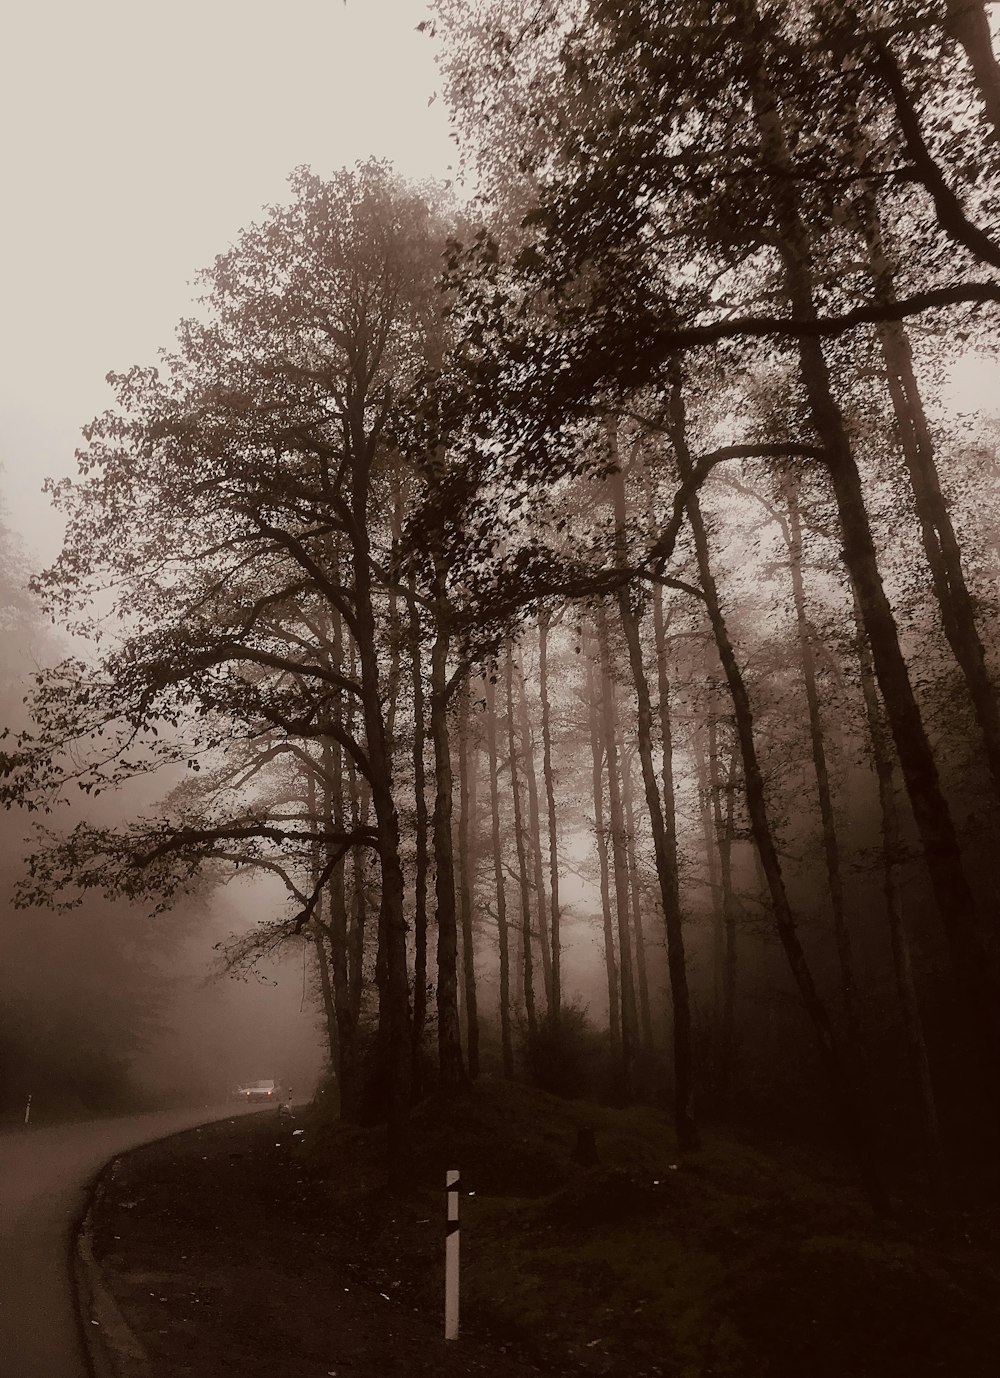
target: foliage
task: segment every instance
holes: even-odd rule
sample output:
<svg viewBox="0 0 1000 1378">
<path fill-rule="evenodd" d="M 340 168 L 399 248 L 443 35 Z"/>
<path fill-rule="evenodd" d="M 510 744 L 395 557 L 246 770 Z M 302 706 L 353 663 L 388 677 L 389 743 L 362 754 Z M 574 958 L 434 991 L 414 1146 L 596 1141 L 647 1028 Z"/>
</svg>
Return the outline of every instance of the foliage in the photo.
<svg viewBox="0 0 1000 1378">
<path fill-rule="evenodd" d="M 531 1084 L 548 1093 L 574 1099 L 593 1097 L 606 1091 L 608 1082 L 605 1042 L 601 1033 L 590 1021 L 585 1007 L 576 1002 L 565 1002 L 556 1021 L 549 1011 L 539 1020 L 534 1030 L 521 1027 L 521 1055 L 526 1075 Z"/>
</svg>

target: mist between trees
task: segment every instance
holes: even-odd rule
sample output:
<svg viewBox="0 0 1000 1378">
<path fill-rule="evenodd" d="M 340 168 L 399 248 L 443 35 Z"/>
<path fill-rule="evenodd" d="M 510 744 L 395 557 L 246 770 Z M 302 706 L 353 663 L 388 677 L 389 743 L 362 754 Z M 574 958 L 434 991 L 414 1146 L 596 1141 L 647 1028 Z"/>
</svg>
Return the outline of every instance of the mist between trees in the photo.
<svg viewBox="0 0 1000 1378">
<path fill-rule="evenodd" d="M 818 4 L 442 3 L 434 23 L 461 146 L 483 192 L 470 207 L 372 162 L 327 178 L 299 169 L 289 195 L 205 272 L 200 308 L 158 363 L 114 378 L 119 404 L 87 427 L 78 480 L 54 488 L 68 525 L 63 554 L 34 583 L 45 609 L 96 647 L 37 676 L 28 729 L 7 740 L 3 798 L 35 811 L 178 764 L 188 774 L 146 818 L 43 834 L 20 890 L 22 903 L 68 904 L 89 890 L 168 907 L 193 887 L 238 871 L 279 877 L 289 905 L 230 952 L 235 965 L 304 937 L 310 944 L 343 1117 L 387 1120 L 390 1181 L 406 1185 L 409 1107 L 432 1085 L 457 1088 L 486 1070 L 574 1093 L 669 1102 L 681 1149 L 696 1151 L 700 1118 L 832 1142 L 853 1156 L 872 1201 L 885 1202 L 890 1167 L 944 1195 L 956 1173 L 990 1180 L 998 1144 L 997 841 L 1000 729 L 996 700 L 997 425 L 949 422 L 939 403 L 942 379 L 963 349 L 996 346 L 999 76 L 982 5 Z M 111 587 L 116 617 L 90 611 Z M 599 965 L 579 961 L 593 932 Z"/>
</svg>

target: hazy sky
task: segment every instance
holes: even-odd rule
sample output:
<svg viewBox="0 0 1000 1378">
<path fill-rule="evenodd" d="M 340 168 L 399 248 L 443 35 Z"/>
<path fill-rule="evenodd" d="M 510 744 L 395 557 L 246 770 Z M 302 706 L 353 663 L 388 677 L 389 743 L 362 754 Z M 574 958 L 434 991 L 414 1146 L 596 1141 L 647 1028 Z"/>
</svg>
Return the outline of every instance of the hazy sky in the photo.
<svg viewBox="0 0 1000 1378">
<path fill-rule="evenodd" d="M 169 6 L 138 0 L 39 0 L 7 8 L 0 94 L 0 182 L 7 197 L 0 268 L 0 475 L 7 523 L 24 537 L 33 565 L 56 554 L 59 526 L 40 490 L 43 477 L 73 472 L 80 427 L 110 400 L 103 379 L 108 370 L 151 360 L 191 301 L 190 281 L 265 204 L 282 198 L 291 168 L 306 162 L 322 174 L 371 154 L 389 157 L 407 176 L 447 176 L 453 149 L 442 101 L 428 105 L 437 83 L 430 42 L 415 30 L 426 10 L 422 0 L 287 0 L 280 6 L 255 0 L 175 0 Z M 999 391 L 995 371 L 966 370 L 952 404 L 971 409 Z"/>
<path fill-rule="evenodd" d="M 6 203 L 0 271 L 0 455 L 6 521 L 25 538 L 34 562 L 55 554 L 59 528 L 39 490 L 44 476 L 71 473 L 80 427 L 110 400 L 103 376 L 111 369 L 151 360 L 191 301 L 190 281 L 265 204 L 283 198 L 288 172 L 305 162 L 322 174 L 371 154 L 388 157 L 409 177 L 447 176 L 452 150 L 443 103 L 428 104 L 437 83 L 430 44 L 415 28 L 426 12 L 421 0 L 286 0 L 281 6 L 254 0 L 174 0 L 169 6 L 142 0 L 38 0 L 6 9 L 0 100 L 0 179 Z"/>
</svg>

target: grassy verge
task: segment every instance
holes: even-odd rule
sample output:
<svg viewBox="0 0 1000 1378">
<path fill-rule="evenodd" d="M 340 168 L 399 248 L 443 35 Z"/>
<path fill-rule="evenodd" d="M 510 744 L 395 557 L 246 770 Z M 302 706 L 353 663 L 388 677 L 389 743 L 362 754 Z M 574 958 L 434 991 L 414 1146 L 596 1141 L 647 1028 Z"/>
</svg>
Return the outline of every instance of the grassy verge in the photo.
<svg viewBox="0 0 1000 1378">
<path fill-rule="evenodd" d="M 106 1174 L 95 1215 L 94 1250 L 124 1317 L 148 1350 L 150 1378 L 296 1377 L 407 1378 L 528 1378 L 534 1373 L 655 1378 L 994 1378 L 1000 1346 L 1000 1253 L 989 1221 L 913 1215 L 879 1223 L 838 1169 L 718 1138 L 684 1161 L 674 1156 L 668 1123 L 649 1109 L 618 1110 L 564 1101 L 524 1087 L 486 1079 L 461 1097 L 429 1099 L 414 1114 L 413 1192 L 400 1200 L 383 1189 L 383 1132 L 338 1125 L 317 1108 L 288 1126 L 269 1113 L 228 1120 L 124 1155 Z M 462 1340 L 450 1346 L 442 1339 L 445 1173 L 450 1167 L 462 1173 Z M 586 1165 L 576 1157 L 579 1129 L 591 1130 L 599 1161 Z"/>
<path fill-rule="evenodd" d="M 301 1150 L 331 1207 L 363 1243 L 366 1273 L 379 1289 L 422 1308 L 440 1307 L 444 1170 L 459 1167 L 462 1182 L 463 1316 L 467 1325 L 540 1365 L 568 1363 L 575 1371 L 686 1378 L 725 1374 L 732 1378 L 920 1378 L 930 1374 L 994 1375 L 1000 1338 L 1000 1264 L 991 1231 L 962 1222 L 914 1218 L 877 1222 L 846 1178 L 718 1139 L 684 1162 L 675 1157 L 666 1119 L 649 1109 L 616 1110 L 569 1102 L 500 1081 L 483 1083 L 457 1099 L 430 1099 L 416 1111 L 415 1195 L 407 1203 L 389 1198 L 381 1188 L 380 1135 L 312 1120 Z M 588 1168 L 576 1160 L 577 1130 L 591 1128 L 600 1162 Z"/>
</svg>

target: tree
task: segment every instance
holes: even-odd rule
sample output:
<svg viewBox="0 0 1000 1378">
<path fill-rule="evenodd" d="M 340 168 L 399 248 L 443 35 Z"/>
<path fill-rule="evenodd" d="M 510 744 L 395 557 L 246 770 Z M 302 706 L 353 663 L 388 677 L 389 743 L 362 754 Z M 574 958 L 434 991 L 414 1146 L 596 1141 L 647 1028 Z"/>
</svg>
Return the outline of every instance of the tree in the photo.
<svg viewBox="0 0 1000 1378">
<path fill-rule="evenodd" d="M 404 1183 L 412 1064 L 405 886 L 386 689 L 394 662 L 382 633 L 399 587 L 390 569 L 393 532 L 383 499 L 394 483 L 408 386 L 415 385 L 440 314 L 436 285 L 444 229 L 425 199 L 408 192 L 383 165 L 371 163 L 324 181 L 303 170 L 292 178 L 292 201 L 245 232 L 205 275 L 204 319 L 182 322 L 176 348 L 156 369 L 135 369 L 114 379 L 119 405 L 87 428 L 79 482 L 58 489 L 69 520 L 63 553 L 37 584 L 52 615 L 71 618 L 110 576 L 124 624 L 116 643 L 102 642 L 96 667 L 70 661 L 42 678 L 33 703 L 36 726 L 7 758 L 6 798 L 43 808 L 74 782 L 94 791 L 162 766 L 197 768 L 236 740 L 276 733 L 289 743 L 331 741 L 365 785 L 373 819 L 333 827 L 275 821 L 251 806 L 222 817 L 141 820 L 123 831 L 80 829 L 39 865 L 46 884 L 176 894 L 206 861 L 234 844 L 328 848 L 328 858 L 297 919 L 307 924 L 326 884 L 349 851 L 367 847 L 378 860 L 379 1074 L 388 1111 L 390 1171 L 396 1186 Z M 350 671 L 334 667 L 328 628 L 336 618 L 352 648 Z M 75 741 L 85 744 L 80 764 L 59 749 Z M 99 639 L 99 619 L 84 616 L 79 628 Z"/>
</svg>

